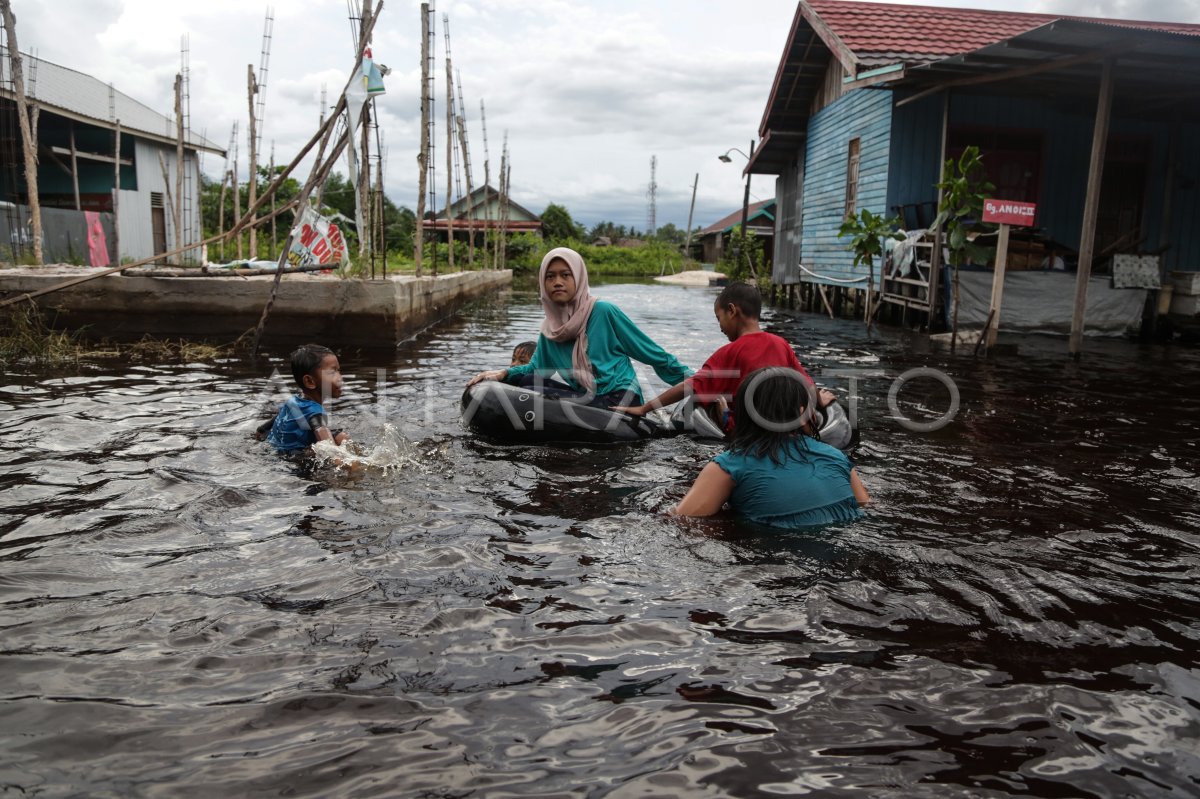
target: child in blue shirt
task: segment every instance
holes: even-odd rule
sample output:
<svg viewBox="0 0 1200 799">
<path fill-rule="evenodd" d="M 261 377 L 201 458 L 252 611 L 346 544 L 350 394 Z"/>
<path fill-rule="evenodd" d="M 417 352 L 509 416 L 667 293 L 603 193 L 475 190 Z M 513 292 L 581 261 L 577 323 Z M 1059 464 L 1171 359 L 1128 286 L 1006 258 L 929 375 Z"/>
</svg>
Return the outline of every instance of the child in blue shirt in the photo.
<svg viewBox="0 0 1200 799">
<path fill-rule="evenodd" d="M 334 432 L 329 429 L 328 422 L 322 403 L 326 398 L 339 398 L 342 393 L 343 381 L 337 356 L 329 349 L 320 345 L 308 344 L 297 348 L 290 357 L 293 376 L 300 390 L 298 394 L 288 399 L 280 409 L 266 439 L 280 452 L 296 452 L 307 448 L 320 440 L 331 440 L 339 446 L 349 438 L 343 431 Z"/>
<path fill-rule="evenodd" d="M 870 502 L 870 497 L 845 453 L 816 439 L 809 409 L 809 388 L 802 373 L 787 367 L 771 367 L 752 371 L 738 388 L 734 405 L 734 433 L 727 449 L 708 463 L 672 514 L 686 516 L 709 516 L 718 512 L 727 501 L 733 509 L 753 522 L 786 528 L 798 528 L 852 520 L 862 517 L 861 506 Z"/>
</svg>

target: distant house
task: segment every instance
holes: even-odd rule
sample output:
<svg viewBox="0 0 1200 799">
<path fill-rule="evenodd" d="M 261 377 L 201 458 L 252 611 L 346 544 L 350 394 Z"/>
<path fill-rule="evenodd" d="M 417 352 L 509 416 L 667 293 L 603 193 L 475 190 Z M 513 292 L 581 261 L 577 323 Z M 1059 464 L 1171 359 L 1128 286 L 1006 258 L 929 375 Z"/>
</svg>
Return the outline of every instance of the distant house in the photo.
<svg viewBox="0 0 1200 799">
<path fill-rule="evenodd" d="M 996 198 L 1037 202 L 1037 234 L 1070 261 L 1082 253 L 1151 252 L 1160 254 L 1163 270 L 1200 270 L 1200 149 L 1191 144 L 1200 139 L 1200 25 L 1058 17 L 1054 15 L 897 5 L 839 0 L 800 0 L 759 128 L 760 141 L 747 168 L 748 173 L 776 175 L 777 214 L 773 280 L 778 284 L 812 283 L 846 286 L 867 277 L 836 232 L 847 215 L 863 208 L 901 218 L 906 229 L 928 227 L 934 218 L 942 163 L 972 145 L 979 146 Z M 1096 237 L 1084 247 L 1085 207 L 1091 192 Z M 1102 156 L 1095 171 L 1089 168 L 1094 140 Z M 941 295 L 935 289 L 915 302 L 936 303 Z M 1111 118 L 1098 98 L 1111 96 Z"/>
<path fill-rule="evenodd" d="M 65 260 L 87 251 L 82 212 L 96 213 L 106 229 L 111 260 L 145 258 L 174 248 L 173 208 L 176 182 L 176 122 L 93 77 L 24 53 L 25 92 L 29 103 L 37 109 L 38 194 L 44 216 L 46 260 Z M 0 47 L 0 201 L 0 245 L 27 243 L 23 236 L 28 228 L 28 188 L 25 183 L 23 153 L 7 49 Z M 200 156 L 206 152 L 222 158 L 225 151 L 196 133 L 185 132 L 181 231 L 184 244 L 201 240 L 200 195 Z M 112 217 L 117 160 L 120 168 L 118 216 L 120 253 L 113 251 Z M 120 128 L 120 152 L 115 152 L 118 121 Z"/>
<path fill-rule="evenodd" d="M 480 234 L 485 230 L 498 230 L 503 226 L 509 233 L 522 232 L 541 233 L 541 222 L 539 217 L 511 199 L 507 198 L 507 212 L 497 190 L 487 185 L 472 190 L 471 195 L 462 197 L 450 204 L 450 211 L 456 236 L 465 236 L 472 225 Z M 448 228 L 447 212 L 444 207 L 431 219 L 423 220 L 423 229 L 444 234 Z"/>
<path fill-rule="evenodd" d="M 776 200 L 771 199 L 750 204 L 746 209 L 747 229 L 754 237 L 755 243 L 763 248 L 763 256 L 758 263 L 770 265 L 773 260 Z M 717 263 L 722 259 L 728 249 L 731 232 L 742 223 L 742 210 L 740 208 L 700 231 L 698 243 L 701 250 L 700 260 L 705 263 Z"/>
</svg>

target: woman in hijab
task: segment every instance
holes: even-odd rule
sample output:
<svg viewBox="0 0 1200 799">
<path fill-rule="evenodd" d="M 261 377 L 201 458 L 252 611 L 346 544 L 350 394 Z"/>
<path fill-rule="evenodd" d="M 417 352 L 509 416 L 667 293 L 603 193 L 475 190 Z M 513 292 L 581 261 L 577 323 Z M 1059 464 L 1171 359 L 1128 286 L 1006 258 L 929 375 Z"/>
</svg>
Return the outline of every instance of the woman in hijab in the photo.
<svg viewBox="0 0 1200 799">
<path fill-rule="evenodd" d="M 576 397 L 587 404 L 599 407 L 626 406 L 642 403 L 642 393 L 630 360 L 635 359 L 653 368 L 658 376 L 669 385 L 675 385 L 690 374 L 690 370 L 641 331 L 618 307 L 590 295 L 586 267 L 581 256 L 571 248 L 554 248 L 543 258 L 539 271 L 540 299 L 546 315 L 532 360 L 528 364 L 480 373 L 469 381 L 468 386 L 486 380 L 498 380 L 514 384 L 540 386 L 546 395 Z M 550 379 L 556 372 L 564 378 L 566 384 Z"/>
</svg>

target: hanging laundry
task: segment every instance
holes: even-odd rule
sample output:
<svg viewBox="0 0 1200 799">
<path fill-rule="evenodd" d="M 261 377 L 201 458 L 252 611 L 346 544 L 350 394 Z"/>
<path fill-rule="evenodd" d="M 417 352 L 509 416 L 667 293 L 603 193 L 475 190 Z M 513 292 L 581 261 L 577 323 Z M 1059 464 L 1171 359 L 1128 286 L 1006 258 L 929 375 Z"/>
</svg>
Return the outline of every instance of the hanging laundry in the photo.
<svg viewBox="0 0 1200 799">
<path fill-rule="evenodd" d="M 110 261 L 105 233 L 99 213 L 91 211 L 84 211 L 90 265 L 96 267 L 108 267 Z"/>
</svg>

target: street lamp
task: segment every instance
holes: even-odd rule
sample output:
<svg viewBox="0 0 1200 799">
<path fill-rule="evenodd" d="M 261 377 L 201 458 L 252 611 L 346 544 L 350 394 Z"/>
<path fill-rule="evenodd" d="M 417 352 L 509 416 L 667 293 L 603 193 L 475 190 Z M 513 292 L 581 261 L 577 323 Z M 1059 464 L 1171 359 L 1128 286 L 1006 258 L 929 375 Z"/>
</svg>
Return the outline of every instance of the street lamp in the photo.
<svg viewBox="0 0 1200 799">
<path fill-rule="evenodd" d="M 743 205 L 741 231 L 743 243 L 746 239 L 747 231 L 748 204 L 750 192 L 751 174 L 747 171 Z M 754 143 L 751 139 L 750 146 L 750 155 L 735 147 L 729 149 L 723 154 L 718 156 L 719 160 L 725 163 L 731 163 L 730 152 L 737 152 L 749 161 L 753 161 Z M 751 277 L 757 282 L 757 275 L 752 262 L 747 251 L 746 256 Z"/>
</svg>

